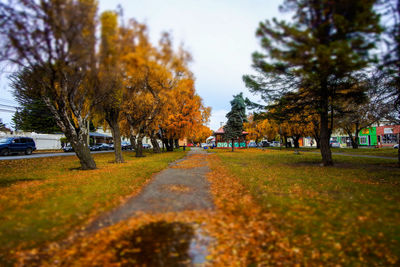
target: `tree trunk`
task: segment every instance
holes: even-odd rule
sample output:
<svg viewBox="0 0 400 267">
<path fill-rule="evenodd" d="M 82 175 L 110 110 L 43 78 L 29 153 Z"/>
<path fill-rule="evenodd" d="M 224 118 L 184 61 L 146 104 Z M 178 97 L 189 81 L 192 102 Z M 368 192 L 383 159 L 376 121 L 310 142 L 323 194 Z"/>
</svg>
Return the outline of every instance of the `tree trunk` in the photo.
<svg viewBox="0 0 400 267">
<path fill-rule="evenodd" d="M 143 136 L 144 138 L 143 134 L 139 133 L 139 136 L 137 137 L 136 148 L 136 152 L 135 157 L 145 157 L 143 153 Z"/>
<path fill-rule="evenodd" d="M 78 129 L 75 124 L 71 119 L 67 111 L 66 106 L 60 106 L 57 108 L 53 105 L 50 99 L 46 97 L 42 97 L 43 100 L 49 108 L 56 120 L 57 124 L 60 128 L 73 148 L 76 154 L 79 159 L 81 165 L 81 169 L 86 170 L 96 169 L 96 164 L 90 152 L 87 140 L 89 134 L 89 130 L 87 122 L 88 120 L 88 115 L 85 117 L 80 116 L 76 117 L 78 124 Z"/>
<path fill-rule="evenodd" d="M 356 144 L 355 137 L 354 139 L 351 131 L 352 130 L 347 129 L 345 130 L 350 139 L 351 143 L 353 149 L 357 149 L 358 148 L 358 144 Z"/>
<path fill-rule="evenodd" d="M 175 148 L 178 149 L 180 148 L 179 143 L 179 139 L 175 139 L 174 142 L 175 140 Z"/>
<path fill-rule="evenodd" d="M 322 159 L 323 166 L 332 166 L 333 164 L 332 156 L 329 143 L 330 139 L 329 122 L 328 118 L 327 109 L 321 113 L 320 114 L 320 148 Z"/>
<path fill-rule="evenodd" d="M 156 153 L 161 153 L 161 150 L 158 142 L 156 137 L 154 136 L 156 135 L 153 135 L 150 137 L 153 148 L 153 152 Z"/>
<path fill-rule="evenodd" d="M 359 131 L 358 127 L 356 127 L 355 136 L 354 144 L 353 145 L 353 149 L 358 149 L 359 147 L 359 133 L 360 129 Z"/>
<path fill-rule="evenodd" d="M 169 152 L 173 151 L 173 147 L 170 146 L 170 144 L 169 139 L 165 138 L 163 140 L 163 144 L 165 145 L 167 153 L 168 152 Z"/>
<path fill-rule="evenodd" d="M 132 151 L 134 149 L 136 149 L 136 136 L 131 134 L 129 138 L 130 138 L 131 147 Z"/>
<path fill-rule="evenodd" d="M 294 144 L 294 148 L 299 148 L 299 142 L 300 136 L 293 136 L 292 139 L 293 137 Z"/>
<path fill-rule="evenodd" d="M 129 135 L 132 150 L 135 149 L 136 149 L 136 134 L 134 130 L 133 131 L 133 127 L 130 127 L 130 137 Z"/>
<path fill-rule="evenodd" d="M 285 134 L 284 136 L 285 148 L 288 148 L 289 146 L 288 142 L 288 138 Z"/>
<path fill-rule="evenodd" d="M 234 139 L 230 140 L 232 141 L 232 152 L 234 152 Z"/>
<path fill-rule="evenodd" d="M 114 115 L 116 116 L 106 116 L 106 120 L 108 123 L 111 129 L 112 134 L 114 143 L 114 147 L 115 163 L 123 163 L 124 161 L 122 153 L 121 141 L 121 137 L 119 125 L 118 120 L 119 115 Z"/>
<path fill-rule="evenodd" d="M 174 138 L 173 140 L 172 138 L 168 140 L 169 146 L 169 150 L 167 151 L 173 152 L 174 148 Z"/>
<path fill-rule="evenodd" d="M 320 139 L 316 140 L 316 143 L 317 149 L 320 149 L 321 145 L 320 144 Z"/>
<path fill-rule="evenodd" d="M 351 138 L 352 148 L 354 149 L 358 149 L 359 145 L 358 144 L 358 137 L 356 136 L 353 138 Z"/>
<path fill-rule="evenodd" d="M 398 151 L 398 166 L 400 169 L 400 133 L 398 133 L 397 136 Z"/>
<path fill-rule="evenodd" d="M 72 137 L 68 134 L 67 138 L 70 140 L 71 145 L 80 161 L 82 171 L 83 170 L 87 170 L 96 169 L 96 164 L 91 154 L 90 155 L 90 150 L 88 145 L 87 142 L 87 134 L 86 134 L 81 133 L 76 135 L 78 136 Z"/>
</svg>

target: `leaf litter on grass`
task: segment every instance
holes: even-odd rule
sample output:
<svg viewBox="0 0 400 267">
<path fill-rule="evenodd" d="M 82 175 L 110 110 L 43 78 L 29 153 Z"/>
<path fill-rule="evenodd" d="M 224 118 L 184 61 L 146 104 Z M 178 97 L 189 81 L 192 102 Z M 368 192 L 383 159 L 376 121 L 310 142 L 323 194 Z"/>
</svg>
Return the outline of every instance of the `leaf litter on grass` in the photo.
<svg viewBox="0 0 400 267">
<path fill-rule="evenodd" d="M 190 262 L 209 266 L 247 266 L 253 264 L 262 266 L 271 265 L 296 265 L 300 260 L 302 253 L 300 249 L 290 246 L 288 239 L 274 226 L 277 218 L 274 214 L 262 211 L 242 185 L 223 168 L 218 157 L 214 155 L 202 155 L 203 160 L 207 159 L 207 163 L 211 166 L 212 170 L 207 176 L 216 210 L 201 210 L 152 214 L 140 212 L 134 217 L 98 231 L 78 238 L 70 244 L 63 246 L 58 243 L 52 243 L 44 250 L 20 251 L 17 255 L 19 265 L 34 265 L 49 266 L 76 265 L 95 266 L 99 265 L 128 266 L 136 263 L 142 266 L 161 266 L 168 261 L 176 260 L 177 266 L 184 266 Z M 161 229 L 170 231 L 171 235 L 160 239 L 154 238 L 144 240 L 140 233 L 148 233 L 153 234 Z M 153 251 L 155 261 L 149 262 L 141 261 L 147 257 L 143 254 L 139 256 L 144 250 Z M 194 244 L 199 247 L 197 255 L 191 250 Z M 146 243 L 146 248 L 140 245 Z M 169 246 L 164 243 L 174 244 Z"/>
</svg>

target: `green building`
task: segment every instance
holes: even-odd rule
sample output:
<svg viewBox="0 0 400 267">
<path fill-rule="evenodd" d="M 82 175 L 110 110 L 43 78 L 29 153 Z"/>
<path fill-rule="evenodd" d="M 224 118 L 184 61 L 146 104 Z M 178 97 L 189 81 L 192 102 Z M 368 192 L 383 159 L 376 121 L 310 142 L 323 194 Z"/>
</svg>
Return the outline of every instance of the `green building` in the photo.
<svg viewBox="0 0 400 267">
<path fill-rule="evenodd" d="M 359 132 L 359 145 L 362 146 L 377 146 L 377 138 L 376 127 L 371 127 L 363 129 Z"/>
</svg>

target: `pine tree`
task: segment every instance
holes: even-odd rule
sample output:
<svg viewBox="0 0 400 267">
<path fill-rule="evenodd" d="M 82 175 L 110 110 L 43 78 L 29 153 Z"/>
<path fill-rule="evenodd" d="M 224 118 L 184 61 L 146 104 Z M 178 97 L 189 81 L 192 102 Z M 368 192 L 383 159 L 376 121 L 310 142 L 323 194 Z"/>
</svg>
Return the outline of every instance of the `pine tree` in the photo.
<svg viewBox="0 0 400 267">
<path fill-rule="evenodd" d="M 24 97 L 22 96 L 16 98 L 17 99 L 22 108 L 16 111 L 12 119 L 14 126 L 16 130 L 21 130 L 27 132 L 31 132 L 51 134 L 52 133 L 61 132 L 60 128 L 57 125 L 57 123 L 47 105 L 39 98 L 21 99 Z M 15 91 L 16 95 L 19 91 Z"/>
<path fill-rule="evenodd" d="M 366 68 L 373 60 L 369 52 L 375 45 L 377 34 L 381 32 L 379 25 L 379 16 L 375 13 L 374 6 L 376 0 L 339 0 L 335 1 L 327 0 L 286 0 L 283 5 L 282 10 L 294 11 L 293 22 L 279 21 L 275 19 L 261 23 L 257 31 L 257 35 L 261 40 L 261 44 L 266 53 L 253 53 L 253 67 L 260 75 L 245 75 L 243 79 L 251 92 L 262 94 L 263 99 L 272 103 L 289 92 L 294 93 L 295 100 L 301 101 L 302 107 L 317 112 L 320 118 L 320 145 L 323 164 L 327 166 L 333 164 L 329 143 L 332 128 L 335 105 L 346 99 L 357 99 L 360 93 L 350 90 L 357 81 L 356 74 Z"/>
<path fill-rule="evenodd" d="M 2 122 L 2 119 L 0 119 L 0 131 L 3 132 L 12 131 L 6 126 L 7 125 Z"/>
<path fill-rule="evenodd" d="M 234 151 L 234 143 L 235 139 L 239 139 L 243 133 L 243 123 L 247 122 L 245 103 L 243 98 L 243 94 L 241 93 L 233 97 L 235 98 L 230 102 L 231 106 L 231 110 L 226 116 L 228 119 L 227 123 L 224 127 L 224 135 L 226 140 L 232 140 L 232 151 Z"/>
</svg>

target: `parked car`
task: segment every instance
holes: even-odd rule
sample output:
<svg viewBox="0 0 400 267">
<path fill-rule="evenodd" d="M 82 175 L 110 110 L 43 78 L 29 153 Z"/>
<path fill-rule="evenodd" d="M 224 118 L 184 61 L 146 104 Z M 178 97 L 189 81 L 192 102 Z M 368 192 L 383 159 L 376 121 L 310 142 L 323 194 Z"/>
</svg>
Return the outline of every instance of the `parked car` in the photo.
<svg viewBox="0 0 400 267">
<path fill-rule="evenodd" d="M 209 148 L 209 144 L 205 143 L 201 143 L 201 147 L 204 149 L 208 149 Z"/>
<path fill-rule="evenodd" d="M 270 144 L 271 147 L 280 147 L 280 142 L 278 141 L 272 141 Z"/>
<path fill-rule="evenodd" d="M 249 142 L 248 145 L 249 148 L 256 148 L 257 146 L 256 142 Z"/>
<path fill-rule="evenodd" d="M 96 144 L 99 146 L 99 150 L 106 151 L 106 150 L 110 150 L 112 149 L 109 144 L 104 143 L 103 143 Z"/>
<path fill-rule="evenodd" d="M 188 143 L 187 146 L 189 147 L 193 147 L 195 145 L 192 143 Z"/>
<path fill-rule="evenodd" d="M 33 154 L 31 153 L 36 150 L 36 145 L 33 139 L 32 138 L 24 137 L 9 137 L 11 138 L 6 138 L 0 139 L 0 155 L 6 156 L 11 154 L 12 153 L 16 153 L 23 152 L 27 155 Z"/>
<path fill-rule="evenodd" d="M 270 147 L 271 145 L 271 143 L 265 140 L 263 141 L 261 141 L 259 145 L 261 147 Z"/>
<path fill-rule="evenodd" d="M 150 149 L 151 147 L 151 145 L 149 144 L 143 144 L 143 148 L 146 149 Z"/>
<path fill-rule="evenodd" d="M 340 143 L 337 141 L 330 141 L 330 146 L 333 148 L 340 148 Z"/>
<path fill-rule="evenodd" d="M 100 150 L 100 146 L 96 144 L 94 145 L 93 145 L 89 147 L 90 149 L 90 151 L 99 151 Z"/>
<path fill-rule="evenodd" d="M 131 150 L 132 148 L 131 144 L 127 142 L 125 142 L 125 141 L 121 143 L 121 149 L 124 150 Z"/>
<path fill-rule="evenodd" d="M 398 149 L 399 148 L 399 144 L 395 144 L 393 147 L 394 149 Z"/>
<path fill-rule="evenodd" d="M 68 146 L 64 146 L 63 150 L 65 151 L 63 152 L 73 152 L 74 150 L 72 146 L 70 145 L 66 145 Z"/>
</svg>

